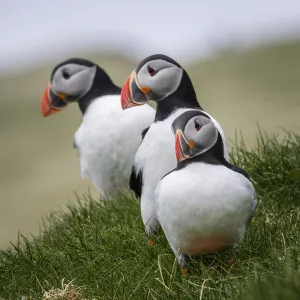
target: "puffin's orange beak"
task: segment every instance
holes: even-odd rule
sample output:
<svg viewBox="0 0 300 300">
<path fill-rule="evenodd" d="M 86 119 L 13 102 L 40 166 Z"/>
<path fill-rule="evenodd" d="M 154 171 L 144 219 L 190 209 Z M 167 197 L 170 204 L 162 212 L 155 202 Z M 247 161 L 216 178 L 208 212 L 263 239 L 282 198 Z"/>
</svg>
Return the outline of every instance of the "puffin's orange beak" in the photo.
<svg viewBox="0 0 300 300">
<path fill-rule="evenodd" d="M 123 110 L 127 109 L 128 108 L 145 104 L 148 100 L 146 96 L 146 94 L 151 90 L 147 87 L 140 87 L 137 83 L 136 78 L 136 74 L 137 73 L 133 72 L 123 85 L 121 93 L 121 105 Z"/>
<path fill-rule="evenodd" d="M 68 103 L 64 100 L 66 96 L 62 94 L 57 94 L 52 91 L 50 83 L 48 85 L 44 91 L 42 98 L 41 105 L 41 110 L 44 117 L 49 116 L 53 114 L 62 110 L 67 104 Z"/>
<path fill-rule="evenodd" d="M 180 136 L 181 134 L 179 130 L 176 131 L 175 142 L 175 146 L 176 158 L 178 162 L 184 160 L 184 155 L 183 157 L 182 150 L 180 140 Z"/>
<path fill-rule="evenodd" d="M 123 86 L 121 92 L 121 105 L 123 110 L 127 109 L 128 108 L 133 107 L 137 105 L 139 105 L 132 102 L 131 101 L 132 95 L 130 87 L 131 77 L 131 75 L 126 81 Z"/>
<path fill-rule="evenodd" d="M 49 84 L 44 91 L 42 98 L 41 107 L 42 113 L 44 117 L 49 116 L 59 111 L 59 110 L 56 109 L 52 107 L 52 106 L 49 93 L 50 91 L 50 84 Z"/>
<path fill-rule="evenodd" d="M 178 129 L 176 130 L 175 141 L 175 148 L 176 158 L 178 162 L 187 159 L 191 156 L 191 153 L 190 152 L 193 147 L 194 149 L 194 143 L 191 141 L 187 141 L 182 131 L 183 130 Z"/>
</svg>

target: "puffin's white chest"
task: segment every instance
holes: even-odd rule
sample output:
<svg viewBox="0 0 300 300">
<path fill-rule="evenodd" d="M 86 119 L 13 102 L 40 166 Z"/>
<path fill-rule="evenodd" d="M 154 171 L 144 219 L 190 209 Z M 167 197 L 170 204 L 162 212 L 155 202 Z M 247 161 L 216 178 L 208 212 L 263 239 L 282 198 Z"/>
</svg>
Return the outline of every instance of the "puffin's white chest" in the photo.
<svg viewBox="0 0 300 300">
<path fill-rule="evenodd" d="M 151 125 L 154 119 L 155 110 L 147 105 L 142 106 L 123 111 L 121 107 L 119 94 L 114 96 L 104 96 L 93 101 L 84 115 L 82 123 L 75 135 L 74 140 L 77 147 L 80 158 L 81 172 L 83 177 L 89 177 L 98 190 L 110 194 L 115 191 L 128 187 L 128 179 L 135 154 L 141 142 L 141 134 L 143 130 Z"/>
<path fill-rule="evenodd" d="M 156 190 L 156 212 L 159 221 L 173 250 L 180 249 L 180 252 L 188 254 L 195 255 L 200 253 L 213 251 L 223 247 L 227 243 L 232 245 L 237 242 L 238 236 L 242 237 L 243 233 L 247 227 L 247 223 L 252 213 L 255 202 L 254 189 L 250 181 L 242 175 L 222 166 L 199 163 L 193 163 L 180 170 L 172 172 L 161 181 Z"/>
<path fill-rule="evenodd" d="M 172 123 L 179 115 L 191 109 L 187 108 L 182 108 L 176 110 L 165 120 L 152 124 L 137 152 L 134 161 L 136 172 L 142 171 L 143 185 L 141 199 L 141 213 L 143 221 L 146 227 L 146 232 L 150 233 L 157 230 L 157 224 L 155 220 L 154 191 L 161 178 L 177 166 L 177 162 L 175 152 L 175 139 L 174 134 L 172 131 Z M 224 145 L 226 145 L 225 137 L 222 129 L 218 122 L 209 115 L 208 113 L 204 112 L 210 117 L 219 130 L 224 142 Z M 225 150 L 225 158 L 229 161 L 228 151 L 226 146 Z"/>
<path fill-rule="evenodd" d="M 175 168 L 177 164 L 175 153 L 175 138 L 171 127 L 174 120 L 181 114 L 192 109 L 177 109 L 174 113 L 169 116 L 166 120 L 152 124 L 136 154 L 134 161 L 134 165 L 138 171 L 142 170 L 143 176 L 143 184 L 142 201 L 144 197 L 153 202 L 154 196 L 154 191 L 160 179 L 167 173 Z M 223 139 L 225 147 L 224 151 L 225 159 L 229 160 L 228 150 L 226 145 L 226 141 L 224 133 L 218 122 L 206 112 L 203 112 L 210 117 L 218 129 Z"/>
<path fill-rule="evenodd" d="M 175 118 L 189 109 L 179 109 L 165 120 L 152 124 L 136 154 L 134 164 L 137 170 L 138 171 L 142 170 L 143 176 L 143 183 L 142 200 L 145 198 L 153 200 L 154 191 L 159 181 L 166 173 L 175 168 L 177 163 L 175 153 L 175 140 L 171 125 Z"/>
</svg>

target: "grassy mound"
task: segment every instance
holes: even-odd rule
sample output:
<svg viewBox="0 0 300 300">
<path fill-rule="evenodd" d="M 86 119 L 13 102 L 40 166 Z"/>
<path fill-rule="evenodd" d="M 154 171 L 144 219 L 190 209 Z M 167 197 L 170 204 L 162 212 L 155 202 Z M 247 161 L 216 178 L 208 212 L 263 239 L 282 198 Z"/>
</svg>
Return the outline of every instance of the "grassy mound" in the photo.
<svg viewBox="0 0 300 300">
<path fill-rule="evenodd" d="M 299 299 L 300 287 L 300 136 L 291 135 L 285 140 L 279 142 L 275 137 L 268 140 L 261 135 L 257 149 L 249 151 L 242 145 L 235 148 L 232 154 L 233 161 L 247 170 L 253 179 L 258 195 L 257 213 L 251 225 L 245 240 L 239 249 L 226 252 L 191 261 L 189 275 L 182 277 L 173 255 L 162 233 L 154 241 L 154 245 L 149 248 L 143 229 L 138 201 L 130 196 L 121 196 L 110 203 L 100 203 L 85 195 L 78 201 L 78 206 L 70 206 L 68 212 L 58 212 L 51 215 L 44 225 L 43 235 L 30 241 L 24 238 L 11 249 L 2 251 L 0 255 L 0 299 L 37 299 L 71 299 L 75 300 L 90 299 L 265 299 Z"/>
<path fill-rule="evenodd" d="M 92 196 L 97 196 L 96 190 L 92 188 L 90 181 L 81 179 L 78 156 L 72 145 L 73 137 L 81 122 L 82 117 L 77 104 L 70 105 L 64 111 L 49 118 L 43 118 L 40 112 L 40 101 L 53 67 L 61 60 L 53 58 L 52 62 L 46 63 L 35 70 L 16 76 L 0 75 L 0 120 L 1 136 L 0 159 L 1 163 L 0 174 L 1 199 L 0 204 L 0 248 L 7 247 L 10 241 L 17 242 L 17 231 L 21 228 L 24 235 L 38 233 L 38 220 L 59 205 L 65 205 L 72 196 L 75 188 L 79 195 L 87 190 L 87 185 L 90 184 Z M 280 133 L 282 127 L 300 134 L 299 116 L 300 112 L 300 40 L 262 46 L 245 51 L 224 53 L 210 60 L 192 62 L 188 64 L 181 61 L 191 78 L 201 104 L 221 125 L 229 142 L 235 135 L 235 131 L 242 131 L 247 146 L 255 145 L 257 132 L 256 127 L 257 122 L 268 133 Z M 79 55 L 95 61 L 106 70 L 118 85 L 122 86 L 138 62 L 129 60 L 121 56 L 114 56 L 100 52 L 91 55 L 73 52 L 62 59 Z"/>
</svg>

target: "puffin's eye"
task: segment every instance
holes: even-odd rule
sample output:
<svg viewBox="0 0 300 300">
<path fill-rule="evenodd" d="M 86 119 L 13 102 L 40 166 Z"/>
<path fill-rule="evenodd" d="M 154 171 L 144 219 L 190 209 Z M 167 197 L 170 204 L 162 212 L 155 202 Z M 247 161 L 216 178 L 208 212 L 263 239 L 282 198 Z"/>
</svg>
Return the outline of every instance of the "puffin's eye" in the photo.
<svg viewBox="0 0 300 300">
<path fill-rule="evenodd" d="M 195 128 L 198 132 L 201 128 L 201 127 L 196 121 L 195 123 Z"/>
<path fill-rule="evenodd" d="M 147 67 L 147 69 L 150 75 L 153 76 L 158 72 L 158 71 L 153 68 L 148 64 Z"/>
<path fill-rule="evenodd" d="M 70 77 L 70 75 L 68 71 L 66 70 L 64 70 L 63 69 L 62 74 L 65 79 L 69 79 Z"/>
</svg>

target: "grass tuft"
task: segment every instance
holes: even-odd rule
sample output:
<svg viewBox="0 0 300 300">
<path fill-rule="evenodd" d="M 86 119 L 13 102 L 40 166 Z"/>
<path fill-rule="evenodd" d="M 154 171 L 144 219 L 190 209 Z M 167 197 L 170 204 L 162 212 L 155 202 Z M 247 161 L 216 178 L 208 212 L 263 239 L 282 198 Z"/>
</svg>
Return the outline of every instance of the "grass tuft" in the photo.
<svg viewBox="0 0 300 300">
<path fill-rule="evenodd" d="M 28 239 L 22 236 L 18 244 L 0 252 L 0 299 L 72 299 L 237 299 L 299 299 L 300 291 L 300 179 L 300 137 L 291 133 L 283 141 L 275 137 L 268 138 L 261 133 L 256 149 L 248 150 L 242 142 L 232 150 L 232 161 L 244 168 L 250 174 L 258 194 L 257 214 L 253 220 L 245 239 L 238 249 L 206 256 L 199 259 L 192 259 L 190 263 L 190 271 L 186 276 L 182 277 L 174 256 L 161 232 L 155 239 L 152 247 L 148 246 L 140 215 L 139 201 L 130 194 L 120 196 L 112 202 L 95 202 L 88 194 L 78 197 L 78 205 L 68 207 L 68 212 L 59 211 L 50 215 L 45 221 L 41 236 Z"/>
<path fill-rule="evenodd" d="M 66 284 L 63 279 L 62 281 L 61 288 L 52 288 L 49 290 L 44 292 L 42 299 L 43 300 L 82 300 L 84 299 L 81 294 L 78 287 L 75 286 L 72 281 Z"/>
</svg>

